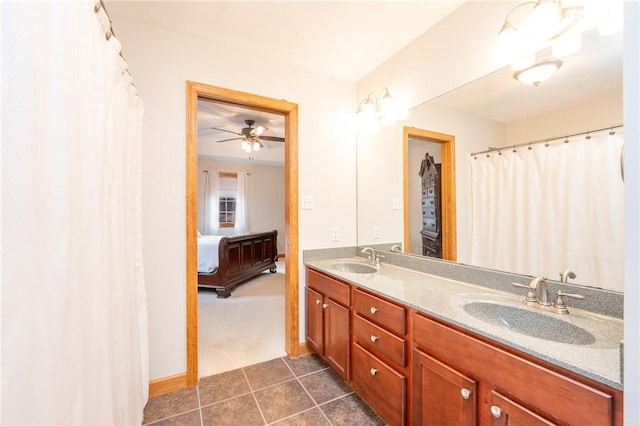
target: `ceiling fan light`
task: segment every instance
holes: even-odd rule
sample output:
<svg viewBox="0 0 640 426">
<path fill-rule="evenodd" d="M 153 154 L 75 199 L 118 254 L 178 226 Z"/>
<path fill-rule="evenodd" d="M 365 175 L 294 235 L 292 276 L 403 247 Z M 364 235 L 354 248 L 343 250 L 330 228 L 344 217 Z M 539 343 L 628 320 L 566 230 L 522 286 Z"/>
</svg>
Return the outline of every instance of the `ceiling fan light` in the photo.
<svg viewBox="0 0 640 426">
<path fill-rule="evenodd" d="M 533 10 L 529 23 L 529 30 L 533 37 L 540 40 L 545 40 L 557 34 L 561 18 L 557 3 L 552 0 L 538 0 Z"/>
<path fill-rule="evenodd" d="M 252 143 L 253 151 L 255 151 L 256 152 L 260 150 L 260 144 L 258 142 L 254 142 Z"/>
<path fill-rule="evenodd" d="M 523 70 L 519 71 L 514 74 L 514 78 L 526 84 L 536 86 L 550 78 L 561 66 L 561 61 L 545 61 Z"/>
</svg>

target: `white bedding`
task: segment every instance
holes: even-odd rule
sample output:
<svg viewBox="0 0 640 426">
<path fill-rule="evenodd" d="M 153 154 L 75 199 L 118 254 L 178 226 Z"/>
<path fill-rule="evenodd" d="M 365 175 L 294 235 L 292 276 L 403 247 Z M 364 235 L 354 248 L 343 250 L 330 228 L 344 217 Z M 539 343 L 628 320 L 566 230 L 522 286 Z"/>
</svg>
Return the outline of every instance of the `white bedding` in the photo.
<svg viewBox="0 0 640 426">
<path fill-rule="evenodd" d="M 222 236 L 210 235 L 202 235 L 197 238 L 198 244 L 198 272 L 207 273 L 213 272 L 218 267 L 219 263 L 218 250 L 219 242 Z"/>
</svg>

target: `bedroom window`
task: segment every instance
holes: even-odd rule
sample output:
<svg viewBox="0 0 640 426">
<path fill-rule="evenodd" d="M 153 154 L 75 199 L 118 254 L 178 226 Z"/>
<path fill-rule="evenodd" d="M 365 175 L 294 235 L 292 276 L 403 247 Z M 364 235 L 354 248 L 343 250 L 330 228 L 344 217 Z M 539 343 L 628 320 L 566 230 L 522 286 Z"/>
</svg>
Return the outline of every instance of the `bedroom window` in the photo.
<svg viewBox="0 0 640 426">
<path fill-rule="evenodd" d="M 235 227 L 236 221 L 237 193 L 237 173 L 227 173 L 221 172 L 220 174 L 219 213 L 219 226 L 222 228 L 231 228 Z"/>
<path fill-rule="evenodd" d="M 235 197 L 225 197 L 221 196 L 219 204 L 219 222 L 221 227 L 233 227 L 235 223 L 236 199 Z"/>
</svg>

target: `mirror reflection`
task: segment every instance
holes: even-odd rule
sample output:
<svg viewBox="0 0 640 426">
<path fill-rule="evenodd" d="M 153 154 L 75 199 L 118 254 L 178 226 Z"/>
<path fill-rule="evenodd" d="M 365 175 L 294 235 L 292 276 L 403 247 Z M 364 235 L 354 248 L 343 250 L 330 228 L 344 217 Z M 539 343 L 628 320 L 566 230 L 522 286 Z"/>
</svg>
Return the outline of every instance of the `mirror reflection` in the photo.
<svg viewBox="0 0 640 426">
<path fill-rule="evenodd" d="M 369 245 L 402 243 L 404 252 L 419 255 L 425 254 L 418 228 L 422 226 L 421 193 L 416 187 L 421 184 L 416 167 L 425 156 L 424 147 L 411 158 L 404 151 L 418 151 L 414 147 L 403 147 L 403 128 L 413 128 L 450 135 L 455 138 L 455 155 L 451 162 L 455 175 L 454 197 L 456 230 L 454 259 L 458 262 L 558 280 L 560 272 L 569 268 L 576 272 L 575 283 L 623 291 L 621 256 L 616 260 L 615 249 L 623 244 L 621 231 L 613 222 L 622 211 L 619 152 L 622 148 L 623 128 L 616 128 L 614 147 L 605 154 L 591 154 L 601 162 L 583 167 L 581 157 L 586 155 L 581 143 L 589 136 L 591 142 L 598 140 L 606 141 L 612 126 L 622 124 L 622 34 L 603 36 L 591 31 L 585 35 L 581 52 L 563 59 L 562 66 L 551 79 L 537 86 L 526 85 L 515 79 L 513 70 L 506 68 L 411 109 L 409 119 L 395 126 L 381 128 L 377 134 L 358 134 L 358 245 Z M 473 159 L 471 153 L 483 153 L 476 157 L 496 161 L 532 153 L 543 154 L 541 166 L 526 166 L 517 159 L 504 173 L 507 184 L 483 181 L 486 177 L 480 169 L 472 170 Z M 516 187 L 511 208 L 500 205 L 480 227 L 478 212 L 489 210 L 481 202 L 508 188 L 508 182 L 517 181 L 524 186 Z M 502 252 L 492 253 L 479 242 L 506 235 L 520 245 Z M 540 194 L 541 181 L 548 187 L 564 188 L 549 201 L 520 199 L 523 194 Z M 557 235 L 557 225 L 547 222 L 555 215 L 573 227 L 567 237 Z M 563 154 L 564 162 L 553 165 L 552 161 L 561 155 L 545 149 L 548 141 L 549 148 L 570 146 L 577 151 Z M 584 201 L 578 189 L 592 188 L 599 201 Z M 536 252 L 547 252 L 558 261 L 549 265 L 536 258 Z M 545 173 L 529 176 L 513 173 L 536 167 Z M 565 177 L 579 173 L 583 176 L 575 183 L 567 183 Z M 594 253 L 582 250 L 594 243 L 603 249 Z M 585 237 L 595 231 L 600 235 L 595 243 Z M 507 254 L 516 254 L 516 260 L 504 261 Z M 528 142 L 542 142 L 529 150 Z M 530 220 L 533 215 L 540 222 L 534 226 Z M 485 235 L 478 229 L 491 230 L 493 234 Z M 599 208 L 600 204 L 608 205 L 604 214 Z M 604 127 L 604 132 L 586 133 Z M 562 250 L 564 257 L 559 258 L 556 250 Z M 600 173 L 611 168 L 609 175 Z M 570 138 L 566 136 L 585 132 Z M 538 214 L 547 211 L 549 216 Z"/>
</svg>

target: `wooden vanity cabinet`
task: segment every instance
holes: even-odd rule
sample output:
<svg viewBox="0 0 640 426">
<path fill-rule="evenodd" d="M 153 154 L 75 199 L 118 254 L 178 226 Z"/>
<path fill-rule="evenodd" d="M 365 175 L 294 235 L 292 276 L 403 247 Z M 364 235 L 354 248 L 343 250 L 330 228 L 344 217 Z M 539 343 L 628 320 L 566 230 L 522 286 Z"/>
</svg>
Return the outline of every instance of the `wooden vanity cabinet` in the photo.
<svg viewBox="0 0 640 426">
<path fill-rule="evenodd" d="M 439 424 L 440 413 L 434 419 L 430 414 L 438 403 L 457 412 L 471 410 L 460 399 L 461 391 L 475 381 L 477 391 L 470 394 L 471 403 L 475 405 L 476 419 L 466 424 L 491 425 L 593 425 L 602 426 L 622 424 L 621 392 L 614 389 L 598 389 L 586 383 L 556 372 L 436 321 L 416 312 L 413 318 L 414 363 L 413 376 L 413 424 Z M 434 403 L 433 398 L 422 396 L 430 392 L 439 392 L 441 400 Z M 466 420 L 467 414 L 457 413 Z"/>
<path fill-rule="evenodd" d="M 307 309 L 306 324 L 307 342 L 389 425 L 524 426 L 540 425 L 623 426 L 622 392 L 514 349 L 422 313 L 311 269 L 307 269 L 306 305 Z"/>
<path fill-rule="evenodd" d="M 414 349 L 413 360 L 413 386 L 412 391 L 413 425 L 447 425 L 470 426 L 476 425 L 477 413 L 477 382 L 447 365 L 442 363 L 418 349 Z"/>
<path fill-rule="evenodd" d="M 313 270 L 307 269 L 306 307 L 307 311 L 306 322 L 306 331 L 307 341 L 314 351 L 320 355 L 346 381 L 350 380 L 349 372 L 350 360 L 350 289 L 348 285 Z"/>
<path fill-rule="evenodd" d="M 407 423 L 407 384 L 408 368 L 407 311 L 405 307 L 354 287 L 353 291 L 352 322 L 353 326 L 352 339 L 352 380 L 351 385 L 389 425 L 403 425 Z"/>
</svg>

